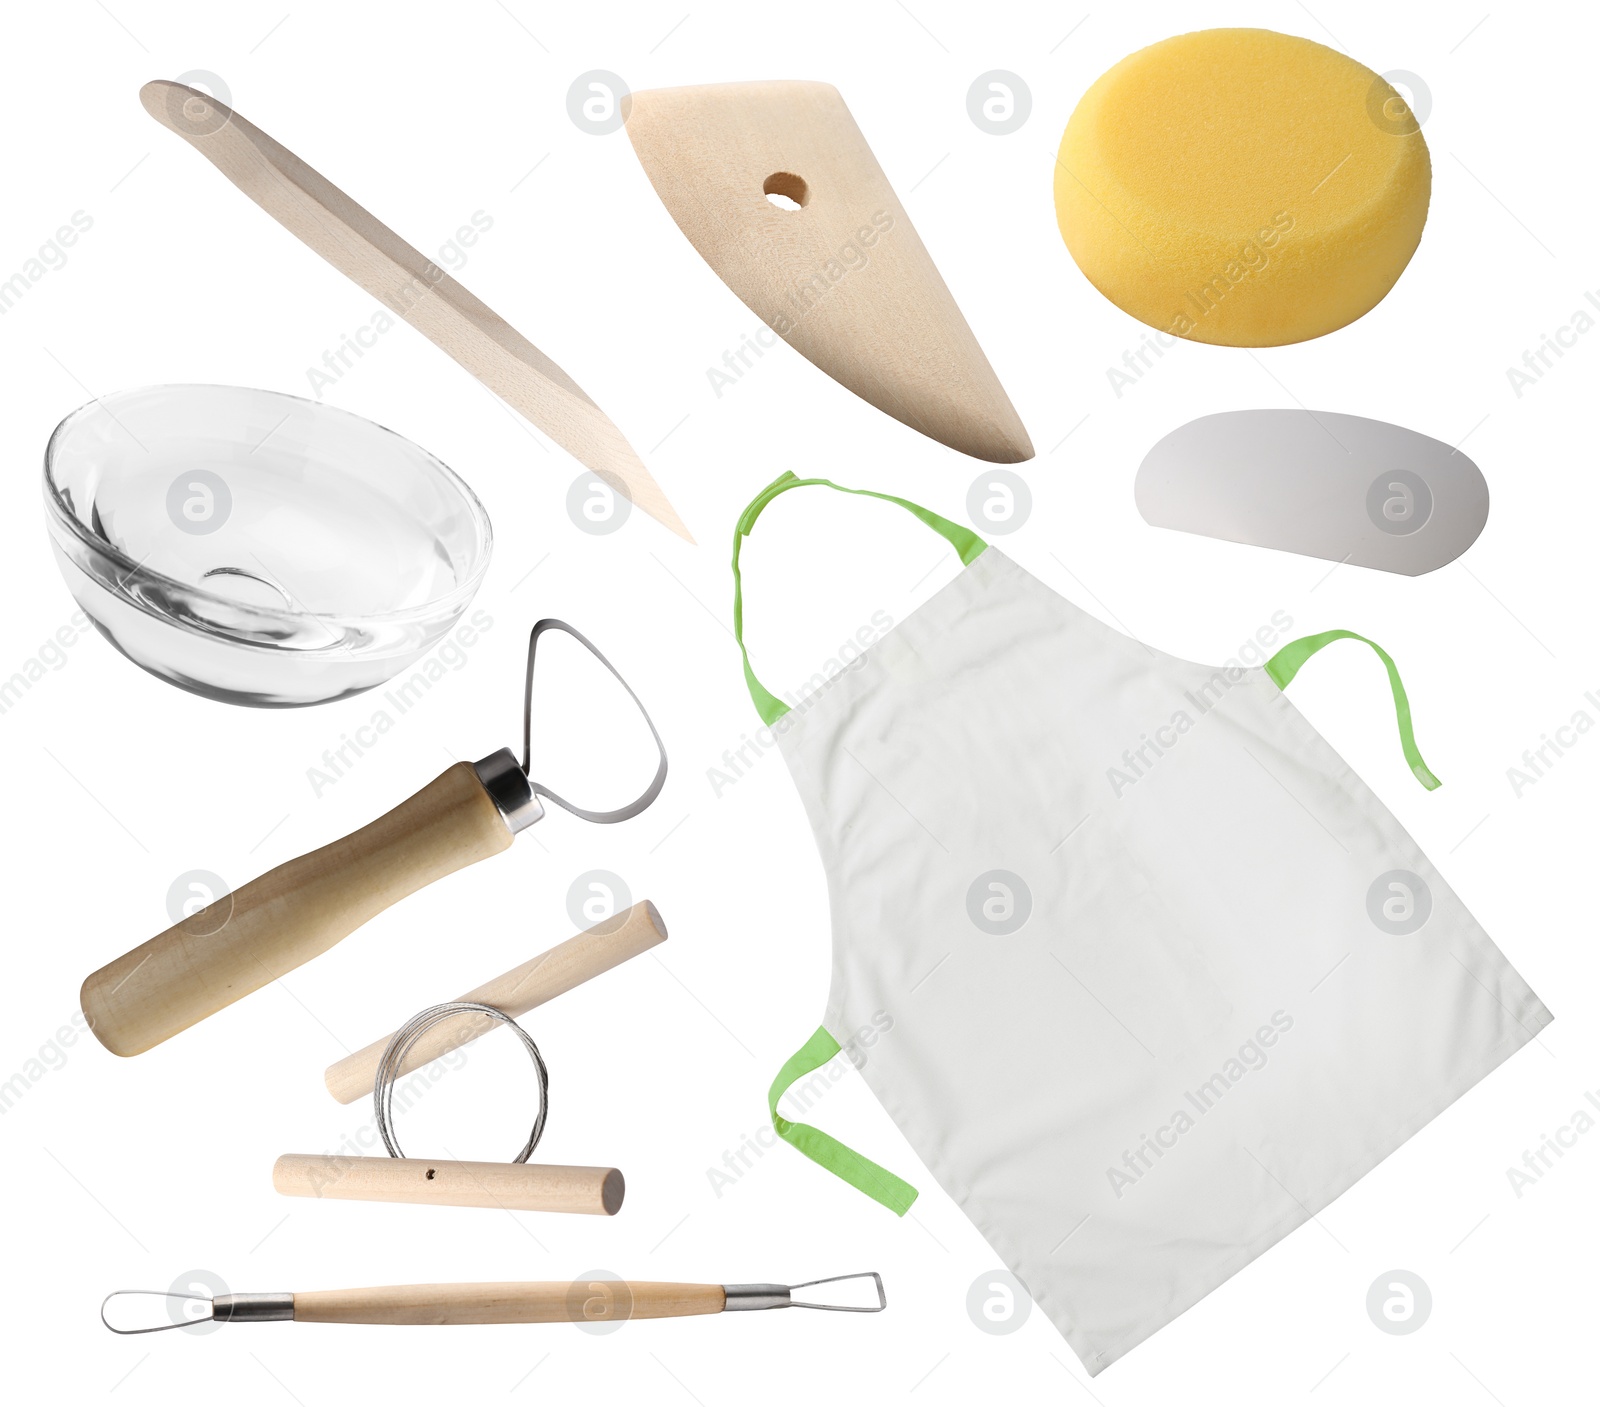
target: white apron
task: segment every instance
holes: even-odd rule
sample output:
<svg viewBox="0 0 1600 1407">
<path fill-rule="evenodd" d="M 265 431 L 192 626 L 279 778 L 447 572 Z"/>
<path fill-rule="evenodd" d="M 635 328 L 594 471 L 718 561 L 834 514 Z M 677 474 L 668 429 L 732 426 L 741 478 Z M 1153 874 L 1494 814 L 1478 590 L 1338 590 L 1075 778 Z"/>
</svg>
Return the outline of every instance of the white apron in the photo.
<svg viewBox="0 0 1600 1407">
<path fill-rule="evenodd" d="M 1351 1186 L 1553 1019 L 1392 815 L 1284 696 L 1280 687 L 1340 630 L 1294 642 L 1261 668 L 1210 668 L 1158 653 L 1087 615 L 964 528 L 895 498 L 955 546 L 966 570 L 793 712 L 744 671 L 759 712 L 777 736 L 812 825 L 830 886 L 833 980 L 822 1026 L 781 1071 L 770 1095 L 775 1129 L 804 1153 L 901 1214 L 917 1195 L 910 1185 L 813 1127 L 778 1115 L 782 1091 L 844 1049 L 941 1186 L 955 1199 L 1094 1374 L 1162 1327 Z M 1438 785 L 1415 749 L 1406 697 L 1391 659 L 1374 645 L 1389 671 L 1406 757 L 1424 785 Z M 740 518 L 733 556 L 771 498 L 812 481 L 783 475 Z M 736 590 L 735 624 L 743 648 L 742 600 Z"/>
</svg>

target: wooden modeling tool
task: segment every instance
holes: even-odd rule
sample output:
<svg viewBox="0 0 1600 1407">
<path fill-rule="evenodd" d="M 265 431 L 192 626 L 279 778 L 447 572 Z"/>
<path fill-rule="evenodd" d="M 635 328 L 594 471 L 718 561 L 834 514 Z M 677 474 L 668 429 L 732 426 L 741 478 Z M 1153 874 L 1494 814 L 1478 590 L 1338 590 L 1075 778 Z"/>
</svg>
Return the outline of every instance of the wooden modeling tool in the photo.
<svg viewBox="0 0 1600 1407">
<path fill-rule="evenodd" d="M 81 991 L 82 1008 L 96 1037 L 112 1052 L 128 1057 L 147 1050 L 328 950 L 376 914 L 435 880 L 509 847 L 515 834 L 544 817 L 543 798 L 589 822 L 608 824 L 631 818 L 652 804 L 665 782 L 668 761 L 659 736 L 639 700 L 608 660 L 581 634 L 561 621 L 544 619 L 531 631 L 525 691 L 523 759 L 504 748 L 475 763 L 456 763 L 413 797 L 349 836 L 274 869 L 193 914 L 87 977 Z M 659 751 L 659 766 L 648 788 L 631 804 L 608 812 L 582 810 L 530 778 L 532 689 L 535 653 L 540 635 L 553 628 L 572 635 L 605 666 L 639 707 Z"/>
<path fill-rule="evenodd" d="M 998 463 L 1024 462 L 1034 454 L 1027 432 L 837 89 L 821 82 L 775 81 L 643 91 L 628 98 L 626 128 L 647 175 L 671 216 L 711 268 L 774 332 L 841 384 L 892 417 L 963 453 Z"/>
<path fill-rule="evenodd" d="M 181 84 L 157 79 L 140 89 L 141 102 L 153 118 L 186 140 L 280 224 L 396 314 L 405 319 L 620 494 L 685 539 L 694 540 L 659 487 L 618 428 L 558 365 L 471 293 L 294 154 L 218 100 Z"/>
<path fill-rule="evenodd" d="M 777 1284 L 693 1284 L 591 1279 L 569 1282 L 517 1282 L 405 1285 L 327 1291 L 225 1294 L 211 1297 L 173 1291 L 121 1290 L 107 1296 L 101 1307 L 102 1322 L 115 1333 L 128 1334 L 156 1332 L 210 1321 L 220 1323 L 298 1322 L 396 1325 L 516 1324 L 568 1322 L 586 1324 L 796 1307 L 839 1312 L 876 1313 L 887 1307 L 881 1277 L 874 1271 L 785 1286 Z M 826 1303 L 794 1299 L 794 1291 L 853 1281 L 872 1281 L 875 1304 Z M 107 1311 L 113 1300 L 135 1296 L 167 1300 L 158 1323 L 143 1326 L 114 1324 Z M 206 1312 L 192 1315 L 176 1307 L 182 1302 L 205 1305 Z"/>
<path fill-rule="evenodd" d="M 658 910 L 648 901 L 642 901 L 454 1000 L 459 1003 L 480 1003 L 515 1018 L 666 940 L 668 935 Z M 497 1024 L 493 1019 L 468 1013 L 434 1027 L 416 1041 L 393 1072 L 399 1079 L 485 1034 Z M 372 1094 L 379 1066 L 392 1039 L 393 1032 L 328 1067 L 325 1076 L 326 1088 L 340 1103 L 347 1104 Z"/>
</svg>

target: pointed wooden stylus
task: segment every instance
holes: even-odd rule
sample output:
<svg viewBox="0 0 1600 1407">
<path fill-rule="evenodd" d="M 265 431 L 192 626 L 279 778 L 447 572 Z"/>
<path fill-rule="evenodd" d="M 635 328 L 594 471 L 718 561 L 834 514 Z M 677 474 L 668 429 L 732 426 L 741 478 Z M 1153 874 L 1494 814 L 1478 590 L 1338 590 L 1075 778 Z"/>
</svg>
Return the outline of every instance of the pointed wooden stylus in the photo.
<svg viewBox="0 0 1600 1407">
<path fill-rule="evenodd" d="M 184 138 L 281 225 L 395 313 L 406 320 L 629 501 L 690 542 L 694 540 L 621 431 L 558 365 L 470 292 L 294 154 L 216 99 L 181 84 L 158 79 L 141 88 L 141 102 L 154 119 Z"/>
</svg>

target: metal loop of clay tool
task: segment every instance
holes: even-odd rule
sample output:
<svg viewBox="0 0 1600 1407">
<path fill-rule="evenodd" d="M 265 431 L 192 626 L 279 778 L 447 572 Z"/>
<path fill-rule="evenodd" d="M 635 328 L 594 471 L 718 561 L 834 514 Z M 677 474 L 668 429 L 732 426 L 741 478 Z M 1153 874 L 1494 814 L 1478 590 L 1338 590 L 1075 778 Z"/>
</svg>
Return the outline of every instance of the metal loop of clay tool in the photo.
<svg viewBox="0 0 1600 1407">
<path fill-rule="evenodd" d="M 100 1316 L 105 1327 L 118 1334 L 129 1336 L 184 1328 L 211 1321 L 215 1318 L 214 1301 L 210 1296 L 174 1291 L 138 1290 L 119 1290 L 108 1294 L 102 1302 Z M 141 1296 L 190 1301 L 206 1304 L 208 1311 L 206 1315 L 190 1319 L 174 1319 L 168 1323 L 139 1328 L 120 1328 L 112 1324 L 106 1313 L 107 1307 L 115 1298 Z"/>
<path fill-rule="evenodd" d="M 885 1310 L 887 1301 L 881 1275 L 877 1272 L 860 1272 L 815 1280 L 791 1286 L 765 1283 L 723 1285 L 726 1311 L 747 1311 L 790 1308 L 799 1308 L 835 1312 L 876 1313 Z M 832 1304 L 793 1299 L 793 1292 L 818 1286 L 869 1280 L 873 1283 L 878 1301 L 876 1305 Z"/>
<path fill-rule="evenodd" d="M 530 1035 L 511 1017 L 499 1009 L 482 1003 L 457 1001 L 432 1006 L 416 1014 L 394 1033 L 380 1059 L 375 1076 L 374 1101 L 376 1123 L 388 1153 L 395 1158 L 404 1157 L 392 1129 L 394 1086 L 404 1068 L 408 1055 L 421 1037 L 442 1022 L 463 1015 L 477 1015 L 503 1023 L 517 1035 L 529 1053 L 535 1067 L 539 1089 L 539 1110 L 526 1144 L 511 1161 L 518 1164 L 527 1162 L 541 1140 L 548 1113 L 548 1072 L 540 1051 Z"/>
<path fill-rule="evenodd" d="M 871 1313 L 880 1312 L 886 1308 L 886 1296 L 881 1275 L 876 1271 L 837 1276 L 806 1282 L 790 1287 L 791 1291 L 855 1280 L 872 1279 L 878 1299 L 877 1306 L 825 1304 L 790 1299 L 793 1307 L 842 1312 L 852 1312 Z"/>
<path fill-rule="evenodd" d="M 586 821 L 601 824 L 609 824 L 631 819 L 650 806 L 660 793 L 667 775 L 668 761 L 663 741 L 641 700 L 616 668 L 583 634 L 565 622 L 546 617 L 535 624 L 530 635 L 526 677 L 522 769 L 529 777 L 533 793 L 550 801 Z M 659 761 L 654 777 L 644 792 L 632 802 L 618 809 L 607 811 L 591 811 L 574 805 L 531 778 L 531 733 L 532 693 L 537 642 L 542 634 L 551 629 L 564 631 L 578 641 L 611 673 L 635 704 L 649 729 L 658 751 Z"/>
</svg>

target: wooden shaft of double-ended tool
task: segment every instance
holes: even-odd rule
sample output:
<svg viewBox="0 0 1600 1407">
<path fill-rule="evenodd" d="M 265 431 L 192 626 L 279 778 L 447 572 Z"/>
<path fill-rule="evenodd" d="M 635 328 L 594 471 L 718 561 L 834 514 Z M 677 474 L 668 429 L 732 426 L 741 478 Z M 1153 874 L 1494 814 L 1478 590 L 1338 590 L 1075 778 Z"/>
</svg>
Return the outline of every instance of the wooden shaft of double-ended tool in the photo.
<svg viewBox="0 0 1600 1407">
<path fill-rule="evenodd" d="M 624 1177 L 616 1168 L 343 1156 L 334 1154 L 284 1154 L 273 1165 L 273 1185 L 280 1194 L 300 1197 L 612 1216 L 620 1209 L 625 1193 Z"/>
<path fill-rule="evenodd" d="M 509 847 L 514 835 L 470 763 L 457 763 L 401 805 L 352 834 L 267 872 L 88 976 L 81 990 L 82 1008 L 92 1031 L 109 1050 L 124 1057 L 140 1054 L 323 953 L 388 906 L 440 878 Z"/>
<path fill-rule="evenodd" d="M 596 1280 L 587 1282 L 513 1282 L 392 1286 L 294 1293 L 293 1317 L 296 1322 L 402 1325 L 491 1324 L 574 1322 L 595 1323 L 611 1320 L 678 1317 L 721 1313 L 726 1306 L 726 1292 L 721 1285 Z"/>
<path fill-rule="evenodd" d="M 668 935 L 657 908 L 646 899 L 454 1000 L 490 1006 L 514 1018 L 666 940 Z M 427 1029 L 417 1040 L 396 1073 L 396 1079 L 421 1068 L 500 1025 L 490 1017 L 464 1013 Z M 346 1105 L 372 1093 L 379 1064 L 393 1033 L 329 1066 L 324 1076 L 330 1094 Z"/>
</svg>

